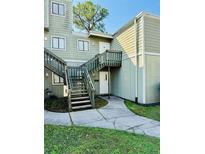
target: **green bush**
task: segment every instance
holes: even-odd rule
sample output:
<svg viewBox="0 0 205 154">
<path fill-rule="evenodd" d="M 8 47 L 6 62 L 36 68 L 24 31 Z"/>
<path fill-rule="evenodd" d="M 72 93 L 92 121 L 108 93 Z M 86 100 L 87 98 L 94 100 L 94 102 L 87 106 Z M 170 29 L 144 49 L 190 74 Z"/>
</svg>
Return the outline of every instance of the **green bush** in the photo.
<svg viewBox="0 0 205 154">
<path fill-rule="evenodd" d="M 47 111 L 58 112 L 68 112 L 68 107 L 67 98 L 59 98 L 55 96 L 50 96 L 50 97 L 44 100 L 44 109 L 49 110 Z"/>
</svg>

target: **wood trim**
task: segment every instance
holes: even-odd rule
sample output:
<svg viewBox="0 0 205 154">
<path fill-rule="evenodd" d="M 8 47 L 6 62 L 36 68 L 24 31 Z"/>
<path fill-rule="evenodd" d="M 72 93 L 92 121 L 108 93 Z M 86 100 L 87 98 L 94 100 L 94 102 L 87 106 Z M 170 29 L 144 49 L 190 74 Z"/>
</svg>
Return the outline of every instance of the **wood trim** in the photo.
<svg viewBox="0 0 205 154">
<path fill-rule="evenodd" d="M 160 53 L 150 52 L 145 52 L 145 55 L 151 55 L 156 56 L 160 56 Z"/>
</svg>

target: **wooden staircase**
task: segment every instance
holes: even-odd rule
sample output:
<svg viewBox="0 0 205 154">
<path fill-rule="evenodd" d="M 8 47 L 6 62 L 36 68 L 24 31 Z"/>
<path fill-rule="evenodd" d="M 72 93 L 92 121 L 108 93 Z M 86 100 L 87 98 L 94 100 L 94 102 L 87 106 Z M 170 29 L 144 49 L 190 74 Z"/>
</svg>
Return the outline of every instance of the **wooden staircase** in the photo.
<svg viewBox="0 0 205 154">
<path fill-rule="evenodd" d="M 71 67 L 67 66 L 66 62 L 51 52 L 47 49 L 44 48 L 44 67 L 45 67 L 60 76 L 64 78 L 65 83 L 64 84 L 68 86 L 68 101 L 69 111 L 83 110 L 86 109 L 95 108 L 95 88 L 92 80 L 89 74 L 94 72 L 99 71 L 105 67 L 121 67 L 122 57 L 122 53 L 121 51 L 109 50 L 101 54 L 96 55 L 95 57 L 91 59 L 87 62 L 78 67 Z"/>
<path fill-rule="evenodd" d="M 71 82 L 72 82 L 71 97 L 71 105 L 72 111 L 88 109 L 91 109 L 92 107 L 91 101 L 86 87 L 85 86 L 84 80 L 82 79 L 72 79 Z"/>
<path fill-rule="evenodd" d="M 99 71 L 105 67 L 121 67 L 122 56 L 122 52 L 112 50 L 111 52 L 110 50 L 100 54 L 96 55 L 95 57 L 91 59 L 87 62 L 78 67 L 68 67 L 67 71 L 68 75 L 68 79 L 71 91 L 70 106 L 70 111 L 81 110 L 93 108 L 95 107 L 95 88 L 92 80 L 90 76 L 90 73 L 94 72 Z"/>
</svg>

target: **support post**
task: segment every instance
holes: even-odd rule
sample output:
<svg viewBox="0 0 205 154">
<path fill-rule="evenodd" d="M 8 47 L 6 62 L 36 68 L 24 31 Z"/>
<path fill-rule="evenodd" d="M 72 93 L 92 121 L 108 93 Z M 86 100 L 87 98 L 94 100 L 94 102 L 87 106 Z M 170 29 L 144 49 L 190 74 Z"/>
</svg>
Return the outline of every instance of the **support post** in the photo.
<svg viewBox="0 0 205 154">
<path fill-rule="evenodd" d="M 111 84 L 110 73 L 110 67 L 108 65 L 108 99 L 110 99 L 111 88 Z"/>
<path fill-rule="evenodd" d="M 68 105 L 68 111 L 71 112 L 72 111 L 71 102 L 71 98 L 69 86 L 68 83 L 69 85 L 68 80 L 67 71 L 67 67 L 66 65 L 64 69 L 65 73 L 65 80 L 68 91 L 68 96 L 66 97 L 68 97 L 67 101 Z"/>
</svg>

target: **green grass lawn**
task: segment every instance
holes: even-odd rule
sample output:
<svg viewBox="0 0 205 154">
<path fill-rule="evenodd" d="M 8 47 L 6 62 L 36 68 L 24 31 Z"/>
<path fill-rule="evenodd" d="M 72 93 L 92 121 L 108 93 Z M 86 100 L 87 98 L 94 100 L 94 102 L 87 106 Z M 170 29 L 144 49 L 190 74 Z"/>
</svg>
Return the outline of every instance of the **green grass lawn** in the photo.
<svg viewBox="0 0 205 154">
<path fill-rule="evenodd" d="M 150 118 L 150 119 L 154 119 L 155 120 L 160 121 L 160 107 L 159 105 L 153 106 L 145 106 L 139 105 L 130 101 L 126 100 L 125 99 L 125 104 L 128 108 L 129 109 L 136 114 L 139 115 Z"/>
<path fill-rule="evenodd" d="M 45 154 L 139 154 L 160 154 L 160 139 L 153 137 L 146 136 L 142 135 L 138 135 L 122 131 L 113 130 L 100 128 L 94 128 L 80 127 L 72 126 L 70 127 L 64 126 L 44 125 L 44 146 Z"/>
</svg>

